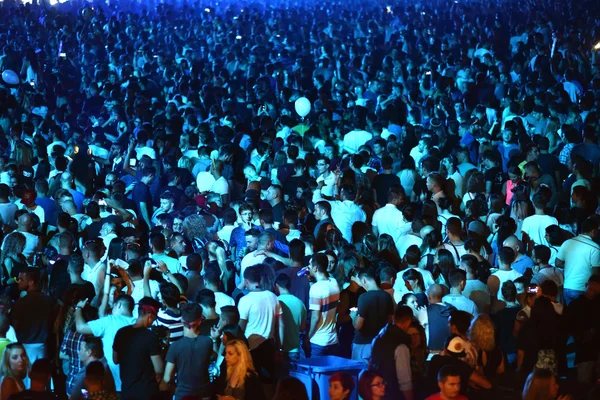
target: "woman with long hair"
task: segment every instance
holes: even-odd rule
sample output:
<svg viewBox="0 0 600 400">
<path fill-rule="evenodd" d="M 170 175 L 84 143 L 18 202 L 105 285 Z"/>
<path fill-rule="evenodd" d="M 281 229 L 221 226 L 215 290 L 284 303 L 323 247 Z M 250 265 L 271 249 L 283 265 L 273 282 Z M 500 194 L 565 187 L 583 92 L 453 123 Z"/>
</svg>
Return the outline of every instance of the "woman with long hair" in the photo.
<svg viewBox="0 0 600 400">
<path fill-rule="evenodd" d="M 410 326 L 406 332 L 411 338 L 411 346 L 410 350 L 411 358 L 411 370 L 413 383 L 418 385 L 423 383 L 423 379 L 425 375 L 426 363 L 429 354 L 429 350 L 427 347 L 427 340 L 425 330 L 417 320 L 413 320 Z"/>
<path fill-rule="evenodd" d="M 23 255 L 23 251 L 26 245 L 26 238 L 22 233 L 15 231 L 7 236 L 3 245 L 0 258 L 1 260 L 0 270 L 2 278 L 0 284 L 2 286 L 9 284 L 14 283 L 14 277 L 18 276 L 19 272 L 27 268 L 27 261 Z"/>
<path fill-rule="evenodd" d="M 399 268 L 401 264 L 401 259 L 398 252 L 395 242 L 391 235 L 387 234 L 381 234 L 378 238 L 377 244 L 378 254 L 380 258 L 387 261 L 396 268 Z"/>
<path fill-rule="evenodd" d="M 220 400 L 241 400 L 245 399 L 249 400 L 253 399 L 261 400 L 266 399 L 257 374 L 254 368 L 252 358 L 247 346 L 240 340 L 235 339 L 227 342 L 225 351 L 226 374 L 222 379 L 220 383 L 218 393 L 222 393 L 219 397 Z"/>
<path fill-rule="evenodd" d="M 13 394 L 21 392 L 25 390 L 25 385 L 23 381 L 25 379 L 30 368 L 30 362 L 24 347 L 21 343 L 10 343 L 5 349 L 0 367 L 0 372 L 2 376 L 0 386 L 0 400 L 6 400 Z"/>
<path fill-rule="evenodd" d="M 360 397 L 364 400 L 381 400 L 385 399 L 386 387 L 387 383 L 379 373 L 369 370 L 367 370 L 360 376 L 358 384 L 358 390 Z"/>
<path fill-rule="evenodd" d="M 537 369 L 530 373 L 523 388 L 522 396 L 522 400 L 566 400 L 572 398 L 567 395 L 558 395 L 559 387 L 555 376 L 551 371 L 543 369 Z"/>
<path fill-rule="evenodd" d="M 504 361 L 504 355 L 502 351 L 495 341 L 495 327 L 490 317 L 486 314 L 480 314 L 472 320 L 469 331 L 469 339 L 478 350 L 478 368 L 486 378 L 492 378 L 503 373 L 505 368 Z"/>
</svg>

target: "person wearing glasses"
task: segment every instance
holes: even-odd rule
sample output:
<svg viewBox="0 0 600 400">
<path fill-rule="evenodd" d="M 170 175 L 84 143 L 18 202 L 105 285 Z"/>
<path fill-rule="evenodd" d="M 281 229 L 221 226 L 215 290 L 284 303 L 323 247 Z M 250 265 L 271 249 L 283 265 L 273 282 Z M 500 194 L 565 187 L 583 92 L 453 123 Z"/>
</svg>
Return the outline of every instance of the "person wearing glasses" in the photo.
<svg viewBox="0 0 600 400">
<path fill-rule="evenodd" d="M 368 370 L 363 373 L 359 379 L 358 386 L 359 396 L 364 400 L 381 400 L 386 398 L 386 389 L 387 383 L 379 373 L 372 371 Z"/>
</svg>

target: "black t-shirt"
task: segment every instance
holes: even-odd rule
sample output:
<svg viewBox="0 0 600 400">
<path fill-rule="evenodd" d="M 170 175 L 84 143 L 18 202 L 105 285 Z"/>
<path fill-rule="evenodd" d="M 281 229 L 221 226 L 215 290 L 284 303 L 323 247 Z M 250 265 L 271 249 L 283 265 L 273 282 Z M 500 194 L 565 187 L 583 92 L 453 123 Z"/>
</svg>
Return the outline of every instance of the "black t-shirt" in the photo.
<svg viewBox="0 0 600 400">
<path fill-rule="evenodd" d="M 139 220 L 143 219 L 141 212 L 140 203 L 145 203 L 148 211 L 149 217 L 152 217 L 153 211 L 153 205 L 152 196 L 149 187 L 141 181 L 137 181 L 134 188 L 132 192 L 132 199 L 136 205 L 136 210 Z"/>
<path fill-rule="evenodd" d="M 484 176 L 486 183 L 491 181 L 492 185 L 492 193 L 501 194 L 502 192 L 502 186 L 506 179 L 502 170 L 502 168 L 498 167 L 492 167 L 485 172 Z"/>
<path fill-rule="evenodd" d="M 353 343 L 358 344 L 370 344 L 375 337 L 389 321 L 389 317 L 394 313 L 394 306 L 392 298 L 389 293 L 382 290 L 374 290 L 368 291 L 359 297 L 358 302 L 358 315 L 364 318 L 364 322 L 361 330 L 355 332 Z"/>
<path fill-rule="evenodd" d="M 372 186 L 375 190 L 377 198 L 376 199 L 379 204 L 383 206 L 387 203 L 387 198 L 389 190 L 393 185 L 400 185 L 400 180 L 398 176 L 391 174 L 382 174 L 376 176 L 373 180 Z"/>
<path fill-rule="evenodd" d="M 564 313 L 566 324 L 575 340 L 575 360 L 576 364 L 581 362 L 590 361 L 595 361 L 600 351 L 600 318 L 594 317 L 600 308 L 600 296 L 597 296 L 593 299 L 589 299 L 584 296 L 580 296 L 571 302 L 566 308 Z"/>
<path fill-rule="evenodd" d="M 427 376 L 428 388 L 433 392 L 439 391 L 438 384 L 438 372 L 445 366 L 450 365 L 457 369 L 459 373 L 461 382 L 460 389 L 460 393 L 464 395 L 469 387 L 469 379 L 473 371 L 469 365 L 465 362 L 456 358 L 448 356 L 437 355 L 432 358 L 428 369 Z"/>
<path fill-rule="evenodd" d="M 68 298 L 73 295 L 78 290 L 83 296 L 91 301 L 96 295 L 94 285 L 90 282 L 86 282 L 83 284 L 71 284 L 66 288 L 64 299 Z"/>
<path fill-rule="evenodd" d="M 150 399 L 157 393 L 158 389 L 151 357 L 160 354 L 160 346 L 157 336 L 150 330 L 143 328 L 137 328 L 130 325 L 119 330 L 116 335 L 114 340 L 113 349 L 117 354 L 118 360 L 120 364 L 120 375 L 122 382 L 122 394 L 121 399 Z"/>
<path fill-rule="evenodd" d="M 195 338 L 184 337 L 170 346 L 166 357 L 166 361 L 176 365 L 177 373 L 177 385 L 175 393 L 176 398 L 180 398 L 190 395 L 200 395 L 200 397 L 207 397 L 211 395 L 209 389 L 210 383 L 208 369 L 212 353 L 213 346 L 212 341 L 209 337 L 201 335 Z"/>
<path fill-rule="evenodd" d="M 27 295 L 16 301 L 11 313 L 11 321 L 15 328 L 18 341 L 24 344 L 45 343 L 51 331 L 54 315 L 54 304 L 50 297 L 40 292 L 29 292 Z"/>
<path fill-rule="evenodd" d="M 203 320 L 199 328 L 199 334 L 206 337 L 209 337 L 211 332 L 211 328 L 217 326 L 219 322 L 220 318 L 215 318 L 217 319 Z"/>
</svg>

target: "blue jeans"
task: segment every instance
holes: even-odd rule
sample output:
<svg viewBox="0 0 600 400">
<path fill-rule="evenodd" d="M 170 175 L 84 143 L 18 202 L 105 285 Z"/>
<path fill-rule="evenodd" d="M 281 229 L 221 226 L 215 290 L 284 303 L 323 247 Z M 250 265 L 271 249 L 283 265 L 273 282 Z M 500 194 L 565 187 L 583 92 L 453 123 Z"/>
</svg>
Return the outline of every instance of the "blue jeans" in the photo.
<svg viewBox="0 0 600 400">
<path fill-rule="evenodd" d="M 335 344 L 326 346 L 320 346 L 313 343 L 311 343 L 311 359 L 312 357 L 323 356 L 330 356 L 328 355 L 337 356 L 339 353 L 339 344 Z"/>
<path fill-rule="evenodd" d="M 565 304 L 565 305 L 569 305 L 572 301 L 585 293 L 584 291 L 575 290 L 564 288 L 563 291 L 563 296 Z"/>
</svg>

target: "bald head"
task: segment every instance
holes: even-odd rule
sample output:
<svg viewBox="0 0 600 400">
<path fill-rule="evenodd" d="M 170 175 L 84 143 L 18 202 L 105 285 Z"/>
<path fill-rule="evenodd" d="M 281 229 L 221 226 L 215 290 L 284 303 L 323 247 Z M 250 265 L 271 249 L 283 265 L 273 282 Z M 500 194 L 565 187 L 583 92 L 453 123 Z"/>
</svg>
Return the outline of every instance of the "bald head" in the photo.
<svg viewBox="0 0 600 400">
<path fill-rule="evenodd" d="M 60 179 L 61 179 L 61 186 L 64 188 L 71 188 L 71 186 L 73 183 L 73 175 L 69 172 L 65 172 L 67 171 L 63 172 Z"/>
<path fill-rule="evenodd" d="M 22 215 L 21 215 L 18 220 L 19 229 L 25 231 L 29 232 L 31 230 L 33 221 L 31 214 L 27 213 Z"/>
<path fill-rule="evenodd" d="M 78 213 L 75 203 L 72 201 L 65 201 L 62 205 L 62 207 L 63 211 L 71 215 L 74 215 Z"/>
<path fill-rule="evenodd" d="M 427 293 L 428 297 L 430 303 L 438 303 L 442 301 L 443 294 L 443 290 L 441 285 L 437 284 L 433 284 L 427 289 Z"/>
<path fill-rule="evenodd" d="M 518 238 L 516 236 L 512 235 L 505 239 L 503 243 L 503 247 L 510 247 L 516 253 L 518 253 L 520 248 L 520 242 Z"/>
</svg>

